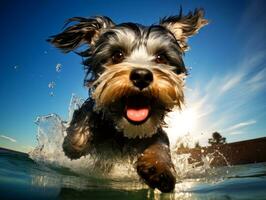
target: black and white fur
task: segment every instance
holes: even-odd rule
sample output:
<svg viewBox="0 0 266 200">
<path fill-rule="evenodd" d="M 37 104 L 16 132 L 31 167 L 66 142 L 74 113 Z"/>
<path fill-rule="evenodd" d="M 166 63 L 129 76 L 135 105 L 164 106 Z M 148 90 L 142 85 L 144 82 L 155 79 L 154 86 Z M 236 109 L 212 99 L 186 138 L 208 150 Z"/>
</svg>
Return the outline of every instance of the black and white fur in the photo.
<svg viewBox="0 0 266 200">
<path fill-rule="evenodd" d="M 137 157 L 136 167 L 139 175 L 150 187 L 166 192 L 173 191 L 176 181 L 174 168 L 171 159 L 169 147 L 169 140 L 166 133 L 161 129 L 165 125 L 164 116 L 175 107 L 181 107 L 184 101 L 183 89 L 185 76 L 187 72 L 182 57 L 188 48 L 187 38 L 197 33 L 200 28 L 207 24 L 207 20 L 203 18 L 204 14 L 203 9 L 197 9 L 185 15 L 180 14 L 176 16 L 168 17 L 161 19 L 159 24 L 148 26 L 132 23 L 124 23 L 116 25 L 110 18 L 101 16 L 89 18 L 74 17 L 68 20 L 67 27 L 63 32 L 50 38 L 50 42 L 65 53 L 72 51 L 84 44 L 88 45 L 87 50 L 78 53 L 85 58 L 84 62 L 86 73 L 84 84 L 89 88 L 89 98 L 79 109 L 74 112 L 72 121 L 67 129 L 67 135 L 64 140 L 63 149 L 66 155 L 73 160 L 87 154 L 104 155 L 112 152 L 114 156 L 124 156 Z M 149 111 L 148 117 L 139 123 L 134 122 L 125 116 L 125 110 L 129 107 L 146 107 Z"/>
</svg>

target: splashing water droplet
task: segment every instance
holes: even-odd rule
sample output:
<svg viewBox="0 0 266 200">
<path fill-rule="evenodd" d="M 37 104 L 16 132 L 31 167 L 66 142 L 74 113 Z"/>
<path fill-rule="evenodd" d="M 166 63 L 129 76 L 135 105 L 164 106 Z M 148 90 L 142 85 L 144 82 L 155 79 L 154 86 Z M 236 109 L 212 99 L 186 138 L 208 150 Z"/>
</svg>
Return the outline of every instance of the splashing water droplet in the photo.
<svg viewBox="0 0 266 200">
<path fill-rule="evenodd" d="M 68 109 L 68 119 L 70 122 L 72 118 L 73 112 L 79 108 L 80 108 L 80 107 L 85 101 L 85 100 L 81 98 L 74 94 L 72 94 L 72 95 Z"/>
<path fill-rule="evenodd" d="M 52 81 L 48 83 L 48 88 L 53 89 L 56 85 L 57 84 L 53 81 Z"/>
<path fill-rule="evenodd" d="M 56 66 L 56 72 L 59 72 L 57 73 L 61 72 L 62 68 L 62 64 L 58 63 Z"/>
</svg>

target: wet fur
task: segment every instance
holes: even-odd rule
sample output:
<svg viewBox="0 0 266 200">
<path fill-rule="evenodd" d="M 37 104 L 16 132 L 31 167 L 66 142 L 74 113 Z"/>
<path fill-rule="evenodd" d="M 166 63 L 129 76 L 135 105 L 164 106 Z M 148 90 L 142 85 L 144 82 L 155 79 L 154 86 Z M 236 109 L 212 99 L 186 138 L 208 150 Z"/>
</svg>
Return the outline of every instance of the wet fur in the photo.
<svg viewBox="0 0 266 200">
<path fill-rule="evenodd" d="M 181 107 L 184 101 L 183 87 L 185 77 L 187 73 L 182 57 L 188 48 L 187 38 L 197 33 L 200 28 L 207 24 L 207 20 L 203 19 L 204 14 L 203 10 L 198 9 L 184 16 L 181 11 L 179 15 L 163 18 L 158 25 L 147 26 L 131 23 L 115 24 L 110 18 L 101 16 L 89 18 L 76 17 L 69 19 L 63 32 L 53 36 L 48 41 L 66 53 L 72 51 L 84 44 L 89 46 L 85 51 L 77 53 L 84 58 L 84 62 L 86 74 L 84 84 L 89 88 L 90 98 L 75 112 L 67 130 L 67 135 L 64 140 L 63 149 L 66 155 L 73 160 L 88 154 L 95 155 L 107 155 L 106 160 L 110 154 L 119 157 L 128 156 L 137 158 L 136 169 L 140 177 L 152 188 L 157 188 L 163 192 L 169 192 L 174 189 L 176 180 L 174 167 L 171 159 L 167 134 L 162 129 L 165 124 L 164 119 L 165 115 L 175 107 Z M 126 104 L 131 102 L 142 103 L 150 107 L 149 118 L 140 124 L 131 123 L 124 115 Z M 152 73 L 153 79 L 151 83 L 143 89 L 136 87 L 130 79 L 130 74 L 135 69 L 147 69 Z M 116 63 L 113 56 L 119 51 L 123 53 L 123 59 Z M 163 58 L 163 62 L 157 61 L 158 55 Z"/>
</svg>

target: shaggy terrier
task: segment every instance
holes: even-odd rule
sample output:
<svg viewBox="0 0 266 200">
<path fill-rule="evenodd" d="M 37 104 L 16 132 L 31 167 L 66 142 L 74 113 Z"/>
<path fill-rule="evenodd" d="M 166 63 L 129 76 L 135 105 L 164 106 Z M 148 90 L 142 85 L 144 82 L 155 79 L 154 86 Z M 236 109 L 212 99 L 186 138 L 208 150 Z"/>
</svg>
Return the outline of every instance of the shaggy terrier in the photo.
<svg viewBox="0 0 266 200">
<path fill-rule="evenodd" d="M 136 171 L 146 184 L 153 188 L 157 188 L 163 192 L 169 192 L 174 189 L 176 181 L 175 172 L 171 157 L 169 146 L 169 140 L 162 128 L 166 125 L 163 117 L 176 106 L 180 108 L 184 101 L 183 87 L 185 77 L 187 73 L 182 57 L 188 48 L 187 38 L 197 33 L 200 28 L 207 24 L 202 8 L 196 10 L 185 15 L 181 14 L 161 19 L 159 23 L 149 26 L 145 26 L 134 23 L 115 24 L 109 17 L 99 16 L 88 18 L 76 17 L 69 19 L 63 32 L 53 36 L 48 41 L 66 53 L 75 50 L 83 44 L 87 44 L 89 48 L 77 54 L 83 56 L 86 75 L 84 83 L 89 89 L 89 97 L 81 107 L 74 112 L 72 120 L 69 125 L 63 145 L 64 152 L 70 159 L 77 159 L 87 154 L 96 155 L 105 155 L 106 160 L 110 155 L 119 157 L 127 156 L 136 158 Z"/>
</svg>

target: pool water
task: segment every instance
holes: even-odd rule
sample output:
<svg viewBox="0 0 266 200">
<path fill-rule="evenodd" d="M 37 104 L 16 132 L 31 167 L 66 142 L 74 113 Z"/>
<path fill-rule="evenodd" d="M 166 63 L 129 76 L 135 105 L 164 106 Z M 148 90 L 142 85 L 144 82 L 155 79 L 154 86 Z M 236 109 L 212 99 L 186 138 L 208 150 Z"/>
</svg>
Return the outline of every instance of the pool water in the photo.
<svg viewBox="0 0 266 200">
<path fill-rule="evenodd" d="M 213 199 L 253 199 L 266 199 L 266 163 L 262 163 L 216 168 L 210 168 L 200 175 L 192 174 L 179 179 L 173 192 L 165 194 L 161 193 L 157 190 L 153 190 L 146 187 L 139 179 L 127 177 L 123 178 L 99 177 L 91 175 L 80 174 L 63 167 L 56 167 L 52 165 L 47 165 L 38 163 L 32 160 L 27 154 L 23 154 L 6 151 L 0 151 L 0 195 L 2 200 L 21 199 L 83 199 L 177 199 L 188 200 L 200 199 L 204 200 Z"/>
<path fill-rule="evenodd" d="M 119 158 L 112 160 L 106 160 L 102 158 L 91 155 L 84 156 L 76 160 L 71 160 L 66 157 L 62 149 L 62 144 L 66 133 L 67 121 L 70 121 L 73 113 L 84 101 L 73 94 L 69 108 L 69 118 L 63 121 L 60 116 L 53 114 L 38 117 L 36 121 L 37 127 L 37 145 L 34 150 L 27 154 L 19 153 L 0 149 L 0 200 L 25 199 L 43 199 L 47 200 L 52 199 L 62 199 L 66 200 L 85 199 L 167 199 L 176 199 L 189 200 L 200 199 L 204 200 L 213 199 L 253 199 L 266 199 L 266 163 L 262 163 L 234 166 L 229 166 L 213 168 L 211 163 L 214 158 L 215 154 L 209 154 L 201 158 L 201 164 L 189 162 L 189 154 L 177 154 L 173 145 L 171 148 L 172 159 L 177 173 L 177 181 L 175 189 L 172 193 L 163 194 L 158 190 L 149 189 L 138 177 L 134 166 L 135 159 Z M 184 136 L 181 140 L 175 140 L 171 139 L 172 144 L 179 142 L 189 141 L 194 144 L 193 138 Z"/>
</svg>

